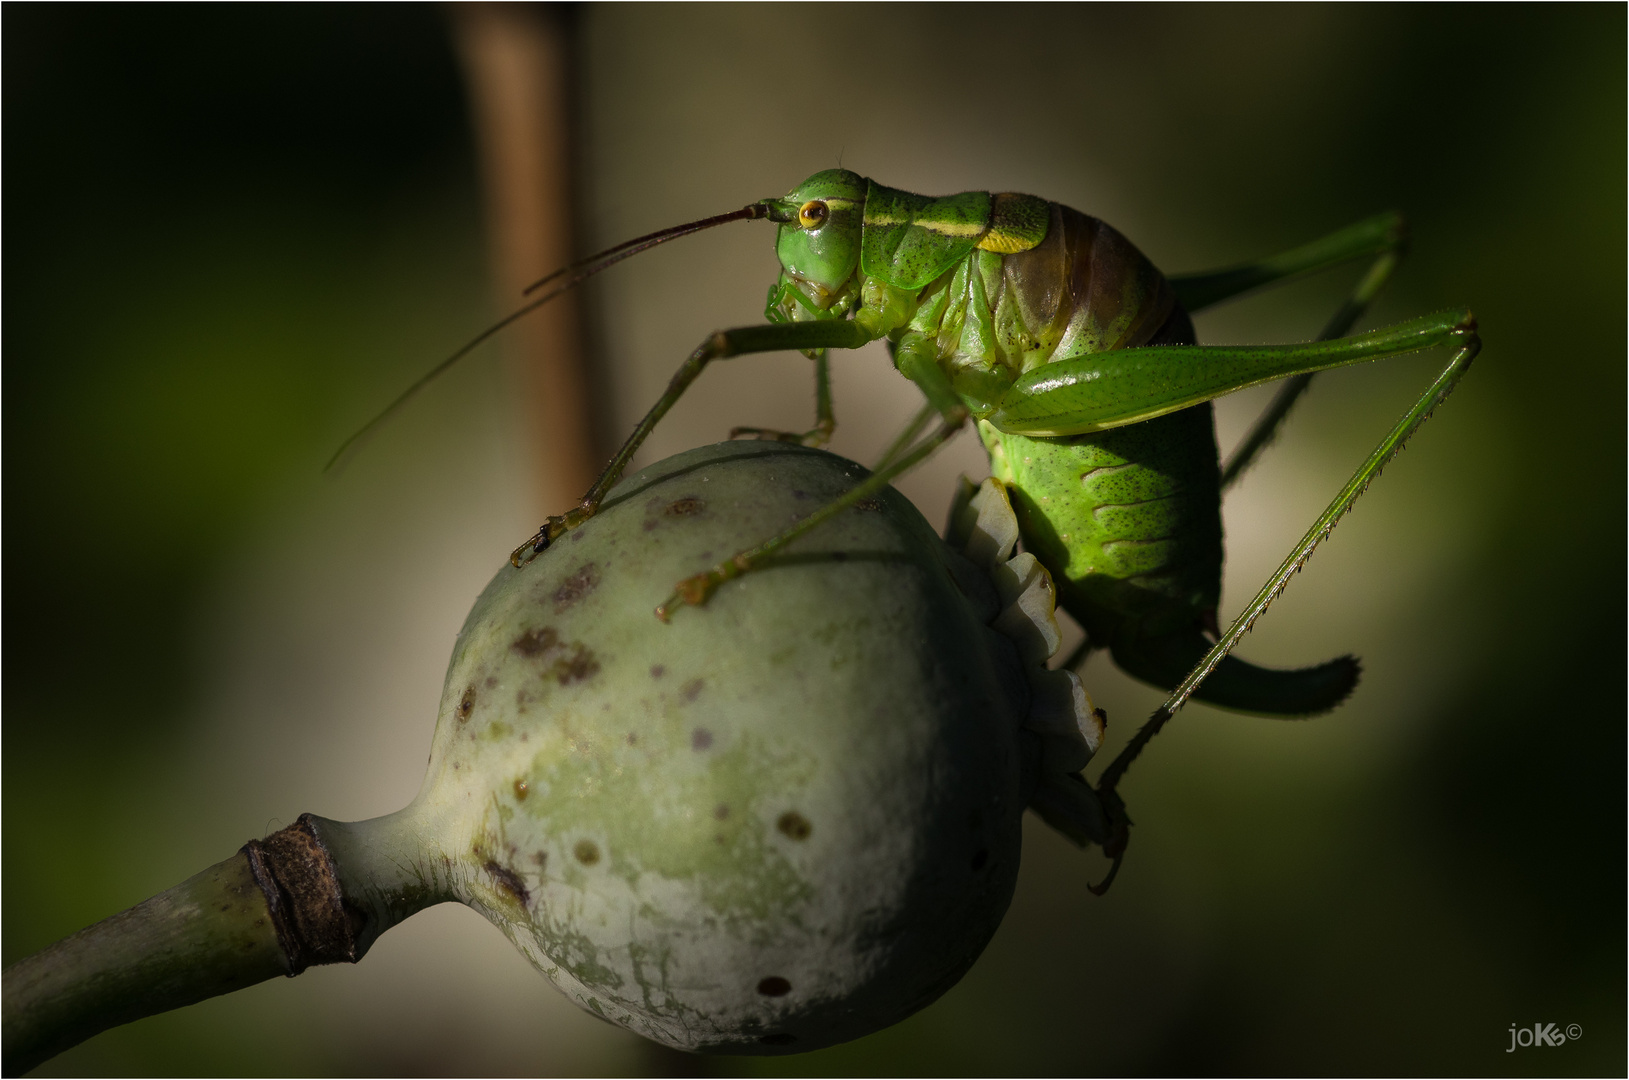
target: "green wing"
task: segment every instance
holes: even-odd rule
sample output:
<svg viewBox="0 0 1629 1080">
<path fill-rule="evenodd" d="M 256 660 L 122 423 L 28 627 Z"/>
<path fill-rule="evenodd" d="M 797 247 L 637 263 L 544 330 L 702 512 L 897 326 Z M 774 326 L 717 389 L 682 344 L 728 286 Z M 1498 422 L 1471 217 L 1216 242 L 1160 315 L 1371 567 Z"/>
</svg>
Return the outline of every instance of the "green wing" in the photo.
<svg viewBox="0 0 1629 1080">
<path fill-rule="evenodd" d="M 888 188 L 869 180 L 863 221 L 861 267 L 864 273 L 907 291 L 923 288 L 972 251 L 991 226 L 991 195 L 987 192 L 968 192 L 935 198 Z"/>
</svg>

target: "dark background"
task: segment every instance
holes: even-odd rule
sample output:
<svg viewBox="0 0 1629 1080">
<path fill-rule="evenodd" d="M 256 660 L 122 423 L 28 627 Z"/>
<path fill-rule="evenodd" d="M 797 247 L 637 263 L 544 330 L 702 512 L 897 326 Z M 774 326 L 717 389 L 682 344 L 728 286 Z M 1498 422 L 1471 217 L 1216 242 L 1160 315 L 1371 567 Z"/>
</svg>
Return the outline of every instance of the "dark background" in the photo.
<svg viewBox="0 0 1629 1080">
<path fill-rule="evenodd" d="M 942 1001 L 891 1031 L 817 1055 L 747 1062 L 671 1056 L 574 1011 L 475 915 L 439 908 L 394 931 L 355 969 L 315 971 L 105 1034 L 42 1069 L 46 1073 L 1616 1073 L 1625 1069 L 1624 804 L 1625 15 L 1623 7 L 595 7 L 561 13 L 574 46 L 580 232 L 587 247 L 745 203 L 838 163 L 912 191 L 1029 190 L 1107 218 L 1172 272 L 1260 257 L 1390 206 L 1410 215 L 1415 246 L 1370 324 L 1466 303 L 1479 313 L 1486 347 L 1471 374 L 1242 648 L 1264 662 L 1303 663 L 1352 648 L 1367 661 L 1358 697 L 1334 716 L 1296 726 L 1188 709 L 1158 741 L 1125 787 L 1139 829 L 1124 875 L 1104 901 L 1085 893 L 1103 865 L 1032 828 L 1014 911 L 975 971 Z M 444 11 L 432 6 L 7 6 L 4 17 L 4 954 L 7 962 L 177 881 L 303 811 L 353 818 L 395 810 L 415 791 L 450 636 L 487 574 L 536 523 L 499 368 L 473 358 L 333 480 L 317 472 L 342 435 L 491 314 L 468 109 Z M 588 295 L 608 415 L 626 427 L 703 332 L 756 317 L 774 269 L 766 231 L 737 225 L 607 274 Z M 1229 599 L 1238 606 L 1443 360 L 1426 356 L 1324 378 L 1229 506 Z M 789 359 L 711 373 L 654 442 L 653 454 L 713 440 L 735 423 L 795 425 L 808 406 L 804 370 Z M 1205 341 L 1310 337 L 1351 280 L 1333 275 L 1201 319 Z M 886 440 L 900 380 L 867 353 L 838 372 L 839 449 L 864 459 Z M 937 521 L 954 471 L 979 467 L 968 440 L 904 488 Z M 1115 718 L 1147 713 L 1154 694 L 1096 665 L 1087 682 Z M 1581 1024 L 1576 1043 L 1506 1055 L 1510 1025 Z M 1224 449 L 1262 400 L 1242 395 L 1219 414 Z"/>
</svg>

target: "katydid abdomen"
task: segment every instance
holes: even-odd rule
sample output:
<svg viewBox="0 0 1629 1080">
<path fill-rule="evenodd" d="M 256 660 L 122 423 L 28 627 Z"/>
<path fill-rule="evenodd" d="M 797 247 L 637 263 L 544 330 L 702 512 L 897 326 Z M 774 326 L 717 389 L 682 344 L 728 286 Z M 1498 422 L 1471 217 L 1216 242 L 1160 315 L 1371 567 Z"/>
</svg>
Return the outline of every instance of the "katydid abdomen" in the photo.
<svg viewBox="0 0 1629 1080">
<path fill-rule="evenodd" d="M 1008 486 L 1026 545 L 1056 580 L 1060 604 L 1084 627 L 1091 647 L 1109 649 L 1123 670 L 1167 690 L 1175 687 L 1209 649 L 1214 635 L 1223 558 L 1218 457 L 1210 403 L 1206 402 L 1143 421 L 1077 435 L 1036 437 L 1001 430 L 987 420 L 978 424 L 995 476 Z M 976 398 L 979 379 L 1001 381 L 1064 360 L 1145 345 L 1193 345 L 1196 335 L 1164 277 L 1138 250 L 1108 225 L 1059 204 L 1049 203 L 1045 240 L 1019 253 L 975 249 L 922 294 L 909 333 L 932 341 L 957 390 Z M 1215 705 L 1271 715 L 1305 715 L 1331 709 L 1355 686 L 1358 669 L 1351 657 L 1295 671 L 1268 670 L 1228 657 L 1195 695 Z"/>
</svg>

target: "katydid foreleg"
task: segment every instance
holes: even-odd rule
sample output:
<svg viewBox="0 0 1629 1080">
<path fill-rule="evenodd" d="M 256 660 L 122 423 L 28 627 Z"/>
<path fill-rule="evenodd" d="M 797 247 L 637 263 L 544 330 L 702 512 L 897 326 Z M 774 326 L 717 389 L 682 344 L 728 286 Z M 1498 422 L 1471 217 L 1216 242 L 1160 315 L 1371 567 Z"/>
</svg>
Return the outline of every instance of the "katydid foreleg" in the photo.
<svg viewBox="0 0 1629 1080">
<path fill-rule="evenodd" d="M 729 439 L 751 438 L 768 441 L 777 441 L 818 448 L 826 446 L 834 433 L 836 425 L 831 392 L 828 350 L 822 349 L 813 352 L 812 357 L 815 367 L 816 401 L 816 426 L 802 433 L 754 427 L 734 427 L 729 434 Z"/>
<path fill-rule="evenodd" d="M 874 470 L 883 468 L 891 463 L 911 446 L 924 428 L 929 424 L 936 413 L 934 406 L 930 403 L 924 403 L 917 412 L 894 439 L 872 467 Z"/>
<path fill-rule="evenodd" d="M 627 466 L 645 439 L 711 361 L 749 354 L 788 350 L 823 350 L 829 348 L 857 348 L 872 340 L 872 335 L 856 322 L 831 320 L 743 327 L 716 332 L 694 350 L 672 377 L 666 390 L 642 419 L 577 506 L 562 515 L 550 516 L 534 535 L 511 554 L 512 565 L 522 566 L 560 536 L 594 516 L 605 497 L 621 478 Z"/>
</svg>

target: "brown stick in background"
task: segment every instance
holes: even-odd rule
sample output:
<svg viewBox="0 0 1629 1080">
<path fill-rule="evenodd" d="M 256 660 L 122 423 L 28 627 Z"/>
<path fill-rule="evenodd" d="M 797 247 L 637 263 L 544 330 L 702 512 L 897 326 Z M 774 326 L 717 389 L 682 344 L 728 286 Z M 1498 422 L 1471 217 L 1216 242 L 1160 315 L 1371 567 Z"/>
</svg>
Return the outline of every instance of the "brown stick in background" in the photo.
<svg viewBox="0 0 1629 1080">
<path fill-rule="evenodd" d="M 569 263 L 573 256 L 567 41 L 558 17 L 532 4 L 466 3 L 450 8 L 454 38 L 467 82 L 481 171 L 493 281 L 500 315 L 520 305 L 522 288 L 543 274 Z M 504 345 L 511 380 L 521 396 L 538 518 L 561 511 L 581 497 L 598 475 L 588 378 L 584 369 L 580 307 L 574 296 L 565 296 L 523 319 L 507 333 Z"/>
</svg>

